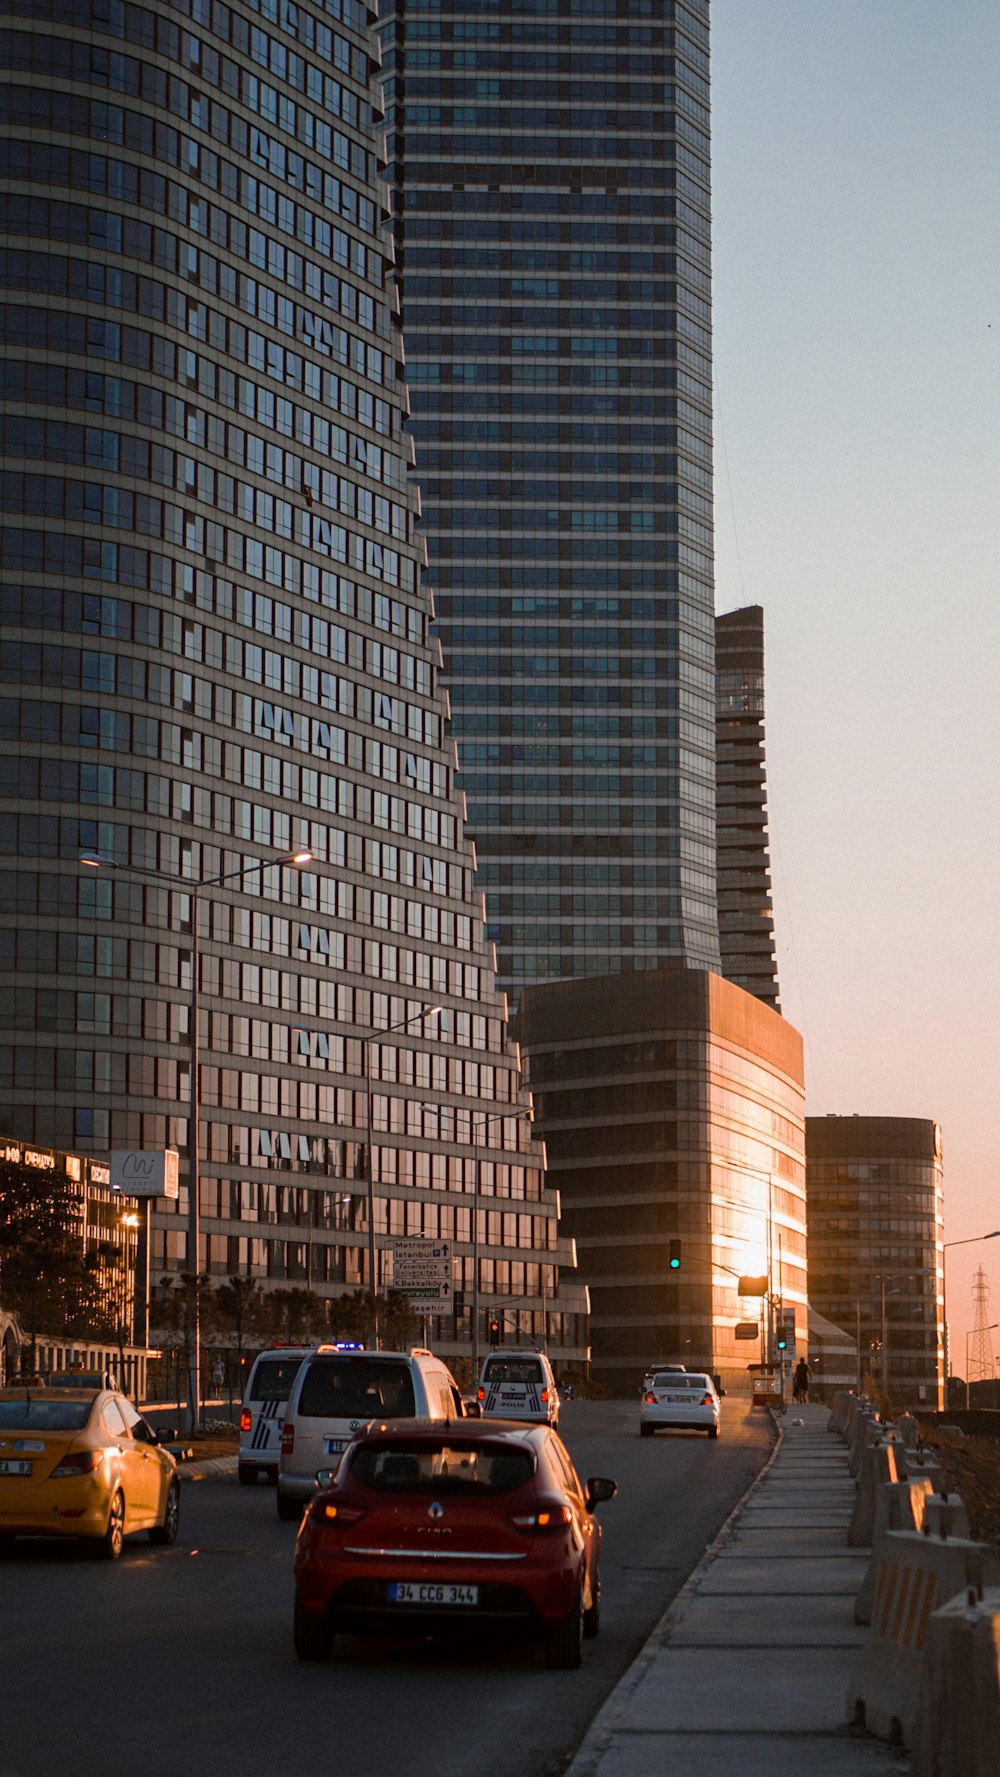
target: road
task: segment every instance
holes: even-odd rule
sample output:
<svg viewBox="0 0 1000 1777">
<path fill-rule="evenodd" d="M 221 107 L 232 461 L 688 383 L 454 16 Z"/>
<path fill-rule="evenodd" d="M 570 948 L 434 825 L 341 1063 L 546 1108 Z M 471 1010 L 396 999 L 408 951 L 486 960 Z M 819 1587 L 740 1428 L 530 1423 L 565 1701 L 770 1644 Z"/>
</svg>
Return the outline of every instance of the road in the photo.
<svg viewBox="0 0 1000 1777">
<path fill-rule="evenodd" d="M 772 1439 L 769 1416 L 726 1399 L 719 1442 L 683 1432 L 639 1440 L 637 1403 L 576 1401 L 564 1409 L 561 1429 L 582 1475 L 612 1475 L 620 1496 L 601 1510 L 604 1529 L 602 1629 L 577 1673 L 547 1672 L 534 1646 L 339 1639 L 333 1663 L 317 1667 L 299 1664 L 291 1645 L 291 1554 L 296 1530 L 276 1519 L 273 1489 L 243 1489 L 228 1475 L 184 1486 L 180 1542 L 172 1550 L 155 1550 L 141 1537 L 129 1542 L 119 1564 L 96 1563 L 70 1545 L 19 1542 L 0 1564 L 4 1635 L 4 1718 L 0 1741 L 0 1777 L 47 1777 L 60 1768 L 115 1777 L 133 1766 L 147 1777 L 286 1777 L 327 1777 L 348 1768 L 398 1771 L 416 1777 L 553 1777 L 564 1769 L 593 1717 L 768 1454 Z"/>
</svg>

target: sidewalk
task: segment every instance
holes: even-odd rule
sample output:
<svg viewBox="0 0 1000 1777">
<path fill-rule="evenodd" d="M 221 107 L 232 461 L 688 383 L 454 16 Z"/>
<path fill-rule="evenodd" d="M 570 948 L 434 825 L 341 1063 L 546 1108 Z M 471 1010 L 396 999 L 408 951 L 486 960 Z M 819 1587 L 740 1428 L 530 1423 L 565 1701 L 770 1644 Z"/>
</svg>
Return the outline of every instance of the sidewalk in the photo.
<svg viewBox="0 0 1000 1777">
<path fill-rule="evenodd" d="M 828 1407 L 789 1407 L 773 1455 L 592 1725 L 566 1777 L 794 1777 L 896 1777 L 910 1768 L 905 1753 L 846 1726 L 846 1697 L 854 1663 L 868 1631 L 853 1622 L 854 1598 L 868 1562 L 868 1551 L 848 1548 L 846 1538 L 855 1496 L 844 1443 L 826 1431 Z"/>
</svg>

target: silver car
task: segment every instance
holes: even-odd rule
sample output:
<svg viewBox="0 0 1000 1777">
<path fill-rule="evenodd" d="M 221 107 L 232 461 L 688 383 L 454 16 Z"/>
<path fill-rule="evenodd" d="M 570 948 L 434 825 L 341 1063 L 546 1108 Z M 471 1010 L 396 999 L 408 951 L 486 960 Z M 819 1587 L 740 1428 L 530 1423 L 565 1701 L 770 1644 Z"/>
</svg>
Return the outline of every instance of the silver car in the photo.
<svg viewBox="0 0 1000 1777">
<path fill-rule="evenodd" d="M 719 1438 L 720 1399 L 711 1376 L 705 1373 L 665 1370 L 656 1372 L 646 1379 L 642 1393 L 640 1413 L 640 1435 L 649 1438 L 659 1429 L 703 1429 L 711 1439 Z"/>
</svg>

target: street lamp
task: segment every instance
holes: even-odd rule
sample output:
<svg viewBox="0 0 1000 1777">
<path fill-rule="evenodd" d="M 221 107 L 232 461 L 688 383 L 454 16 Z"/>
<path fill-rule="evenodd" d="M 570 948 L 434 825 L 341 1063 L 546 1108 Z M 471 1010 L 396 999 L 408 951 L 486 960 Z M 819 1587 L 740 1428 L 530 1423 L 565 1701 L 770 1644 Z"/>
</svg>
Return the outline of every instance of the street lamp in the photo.
<svg viewBox="0 0 1000 1777">
<path fill-rule="evenodd" d="M 477 1387 L 479 1368 L 480 1290 L 479 1281 L 479 1215 L 481 1176 L 481 1149 L 485 1142 L 480 1144 L 476 1131 L 481 1128 L 484 1132 L 492 1121 L 520 1120 L 533 1121 L 533 1110 L 530 1106 L 503 1111 L 477 1113 L 469 1111 L 470 1125 L 475 1153 L 472 1247 L 473 1280 L 472 1289 L 472 1387 Z M 546 1331 L 543 1326 L 543 1344 Z"/>
<path fill-rule="evenodd" d="M 205 890 L 233 881 L 240 883 L 248 876 L 276 865 L 304 865 L 312 860 L 312 851 L 301 849 L 278 857 L 253 860 L 210 877 L 193 880 L 164 871 L 120 862 L 97 853 L 82 854 L 79 863 L 92 868 L 105 867 L 169 884 L 191 896 L 190 1084 L 188 1129 L 189 1183 L 188 1259 L 192 1269 L 192 1334 L 189 1357 L 188 1400 L 192 1436 L 200 1420 L 200 1275 L 199 1271 L 200 1211 L 199 1137 L 200 1133 L 199 1024 L 200 955 L 200 897 Z"/>
<path fill-rule="evenodd" d="M 945 1406 L 948 1406 L 948 1381 L 951 1367 L 950 1358 L 950 1342 L 948 1328 L 947 1309 L 946 1254 L 950 1248 L 961 1245 L 974 1244 L 994 1238 L 1000 1238 L 1000 1228 L 983 1235 L 942 1243 L 942 1310 L 944 1341 L 944 1364 Z"/>
<path fill-rule="evenodd" d="M 375 1349 L 379 1349 L 378 1310 L 378 1279 L 376 1269 L 375 1215 L 375 1172 L 373 1134 L 372 1089 L 370 1066 L 371 1049 L 375 1039 L 400 1031 L 422 1020 L 439 1016 L 444 1010 L 442 1006 L 421 1007 L 417 1012 L 386 1027 L 380 1027 L 362 1038 L 363 1065 L 366 1093 L 366 1130 L 367 1148 L 366 1163 L 367 1185 L 369 1278 L 373 1306 L 373 1342 Z"/>
<path fill-rule="evenodd" d="M 977 1331 L 988 1331 L 995 1330 L 1000 1323 L 992 1323 L 984 1329 L 973 1328 L 966 1332 L 966 1349 L 965 1372 L 966 1396 L 966 1409 L 970 1409 L 971 1401 L 970 1366 L 970 1341 Z M 984 1380 L 980 1375 L 979 1381 Z"/>
</svg>

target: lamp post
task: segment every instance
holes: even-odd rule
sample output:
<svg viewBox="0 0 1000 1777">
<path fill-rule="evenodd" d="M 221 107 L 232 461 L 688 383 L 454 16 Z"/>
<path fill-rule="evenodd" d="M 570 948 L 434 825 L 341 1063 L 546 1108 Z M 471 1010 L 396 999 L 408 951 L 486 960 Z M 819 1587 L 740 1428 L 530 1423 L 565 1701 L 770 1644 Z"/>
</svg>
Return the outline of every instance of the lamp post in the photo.
<svg viewBox="0 0 1000 1777">
<path fill-rule="evenodd" d="M 969 1244 L 974 1244 L 994 1238 L 1000 1238 L 1000 1228 L 983 1235 L 942 1243 L 942 1310 L 943 1326 L 945 1406 L 948 1407 L 948 1381 L 951 1368 L 950 1357 L 950 1343 L 948 1327 L 947 1309 L 946 1254 L 952 1247 Z"/>
<path fill-rule="evenodd" d="M 303 849 L 273 858 L 253 860 L 210 877 L 193 880 L 155 869 L 123 863 L 95 853 L 81 855 L 80 863 L 91 868 L 105 867 L 165 883 L 191 895 L 190 1083 L 188 1127 L 189 1173 L 188 1261 L 192 1269 L 191 1338 L 189 1350 L 188 1405 L 192 1435 L 200 1421 L 200 1275 L 199 1271 L 200 1215 L 199 1133 L 200 1129 L 199 1026 L 200 950 L 200 897 L 205 890 L 230 882 L 239 882 L 274 865 L 304 865 L 312 860 L 312 852 Z"/>
<path fill-rule="evenodd" d="M 992 1323 L 984 1329 L 973 1328 L 967 1331 L 965 1336 L 966 1340 L 965 1378 L 966 1396 L 966 1409 L 970 1409 L 971 1401 L 970 1364 L 970 1341 L 978 1330 L 988 1331 L 995 1330 L 1000 1323 Z M 979 1381 L 984 1380 L 980 1375 Z"/>
<path fill-rule="evenodd" d="M 380 1027 L 362 1038 L 363 1062 L 366 1103 L 366 1155 L 369 1277 L 373 1306 L 373 1342 L 375 1349 L 379 1349 L 377 1260 L 375 1234 L 375 1172 L 373 1130 L 372 1087 L 370 1065 L 371 1049 L 375 1040 L 401 1030 L 424 1019 L 439 1016 L 443 1010 L 442 1006 L 420 1007 L 417 1012 L 386 1027 Z"/>
<path fill-rule="evenodd" d="M 479 1215 L 481 1176 L 481 1146 L 476 1131 L 480 1128 L 485 1131 L 490 1123 L 521 1119 L 529 1122 L 533 1121 L 533 1110 L 530 1106 L 517 1108 L 502 1112 L 469 1113 L 475 1152 L 474 1191 L 472 1218 L 472 1258 L 473 1270 L 472 1293 L 472 1387 L 477 1387 L 479 1366 L 480 1293 L 479 1280 Z"/>
</svg>

